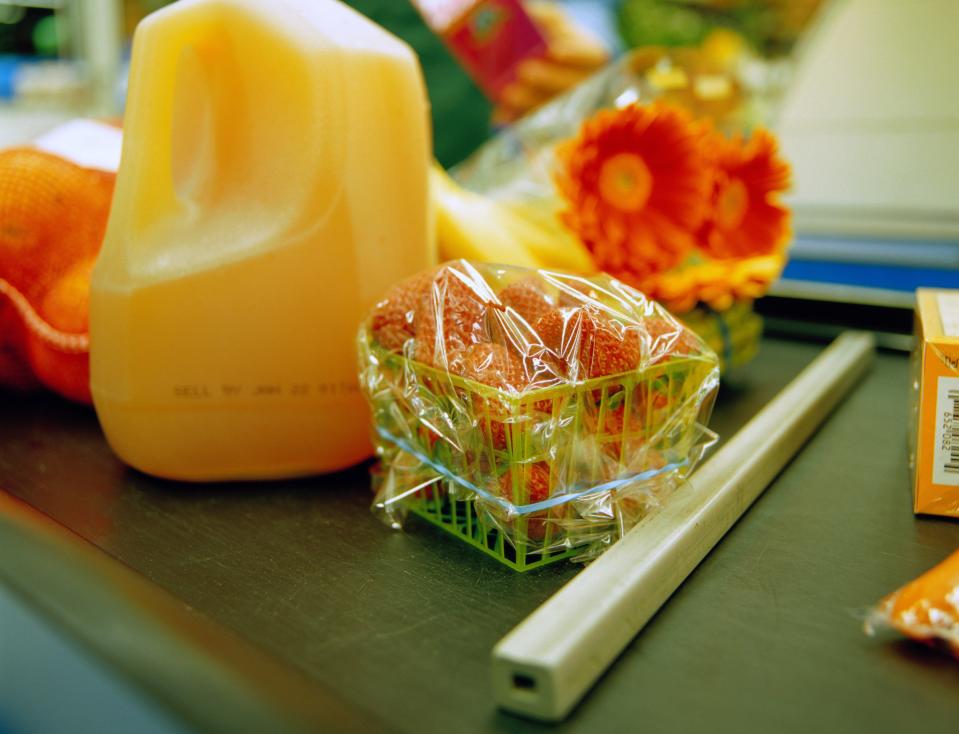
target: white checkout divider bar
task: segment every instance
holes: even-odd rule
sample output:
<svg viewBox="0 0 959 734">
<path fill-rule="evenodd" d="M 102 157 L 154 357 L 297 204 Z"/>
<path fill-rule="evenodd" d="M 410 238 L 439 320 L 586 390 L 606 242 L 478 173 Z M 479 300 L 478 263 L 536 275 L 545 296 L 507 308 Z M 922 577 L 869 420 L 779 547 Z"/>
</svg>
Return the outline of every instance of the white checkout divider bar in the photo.
<svg viewBox="0 0 959 734">
<path fill-rule="evenodd" d="M 688 485 L 675 493 L 661 510 L 639 525 L 562 588 L 496 645 L 492 654 L 493 689 L 498 704 L 506 710 L 537 719 L 556 722 L 566 716 L 625 647 L 778 474 L 869 367 L 875 350 L 873 335 L 863 332 L 844 332 L 689 478 Z"/>
</svg>

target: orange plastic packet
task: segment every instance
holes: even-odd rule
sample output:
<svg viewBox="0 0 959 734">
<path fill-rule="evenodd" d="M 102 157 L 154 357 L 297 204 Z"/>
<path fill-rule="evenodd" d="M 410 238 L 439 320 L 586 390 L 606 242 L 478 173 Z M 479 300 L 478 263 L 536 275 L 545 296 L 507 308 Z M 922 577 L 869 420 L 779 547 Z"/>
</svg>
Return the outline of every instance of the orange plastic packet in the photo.
<svg viewBox="0 0 959 734">
<path fill-rule="evenodd" d="M 941 639 L 948 644 L 953 654 L 959 657 L 959 549 L 944 561 L 904 586 L 883 598 L 870 614 L 864 625 L 866 633 L 872 634 L 878 629 L 890 627 L 915 640 L 931 643 Z"/>
</svg>

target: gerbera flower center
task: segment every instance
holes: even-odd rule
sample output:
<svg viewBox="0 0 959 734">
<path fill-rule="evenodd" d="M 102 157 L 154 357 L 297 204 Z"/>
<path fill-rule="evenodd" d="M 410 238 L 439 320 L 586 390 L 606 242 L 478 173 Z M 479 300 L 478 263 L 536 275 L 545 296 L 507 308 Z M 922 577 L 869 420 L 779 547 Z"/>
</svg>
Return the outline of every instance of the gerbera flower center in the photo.
<svg viewBox="0 0 959 734">
<path fill-rule="evenodd" d="M 739 178 L 730 178 L 722 188 L 718 198 L 716 209 L 716 223 L 719 228 L 725 231 L 731 231 L 736 229 L 742 224 L 749 207 L 749 195 L 745 185 Z"/>
<path fill-rule="evenodd" d="M 646 204 L 652 192 L 653 177 L 645 162 L 639 155 L 631 153 L 617 153 L 603 163 L 599 176 L 599 188 L 602 198 L 611 205 L 624 211 L 635 212 L 641 210 Z"/>
</svg>

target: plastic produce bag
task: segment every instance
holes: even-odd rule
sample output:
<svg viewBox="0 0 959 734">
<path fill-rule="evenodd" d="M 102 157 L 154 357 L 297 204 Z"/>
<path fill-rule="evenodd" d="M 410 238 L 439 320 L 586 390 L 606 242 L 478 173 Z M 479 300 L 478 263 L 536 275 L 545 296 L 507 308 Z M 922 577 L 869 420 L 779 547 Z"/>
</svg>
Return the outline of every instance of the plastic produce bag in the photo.
<svg viewBox="0 0 959 734">
<path fill-rule="evenodd" d="M 716 437 L 706 427 L 718 381 L 718 359 L 702 341 L 655 303 L 609 276 L 581 277 L 546 271 L 454 261 L 395 286 L 377 306 L 359 333 L 360 383 L 372 408 L 379 469 L 374 510 L 395 527 L 401 527 L 410 510 L 521 571 L 566 556 L 592 557 L 660 504 L 693 467 Z"/>
</svg>

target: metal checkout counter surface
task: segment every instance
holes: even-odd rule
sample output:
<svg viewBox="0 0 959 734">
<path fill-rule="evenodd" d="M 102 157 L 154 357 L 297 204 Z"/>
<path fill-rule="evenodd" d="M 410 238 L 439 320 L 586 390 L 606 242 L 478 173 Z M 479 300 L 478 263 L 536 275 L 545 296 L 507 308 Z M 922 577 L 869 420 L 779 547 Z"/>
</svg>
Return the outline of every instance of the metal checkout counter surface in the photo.
<svg viewBox="0 0 959 734">
<path fill-rule="evenodd" d="M 868 605 L 943 559 L 959 545 L 959 521 L 912 516 L 906 449 L 908 360 L 902 353 L 880 352 L 870 372 L 756 503 L 684 583 L 563 724 L 549 727 L 495 710 L 489 682 L 489 653 L 495 643 L 579 570 L 568 562 L 520 575 L 425 523 L 411 521 L 406 532 L 392 532 L 371 515 L 368 466 L 326 477 L 258 484 L 198 486 L 156 480 L 127 469 L 109 452 L 92 411 L 46 396 L 4 397 L 0 429 L 0 587 L 160 712 L 175 730 L 229 731 L 576 732 L 955 732 L 959 716 L 959 662 L 942 652 L 890 636 L 869 639 L 860 629 Z M 722 388 L 712 426 L 728 438 L 819 352 L 822 344 L 766 338 L 760 356 Z M 5 668 L 0 650 L 0 678 L 12 682 L 18 671 Z"/>
</svg>

